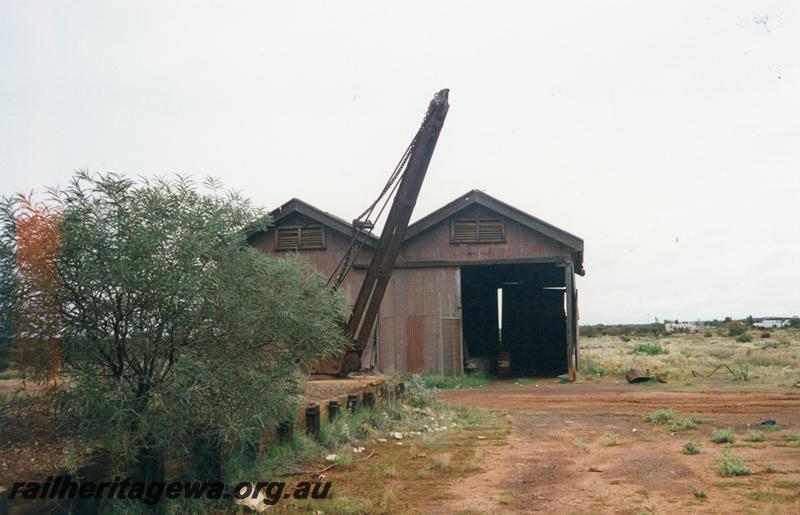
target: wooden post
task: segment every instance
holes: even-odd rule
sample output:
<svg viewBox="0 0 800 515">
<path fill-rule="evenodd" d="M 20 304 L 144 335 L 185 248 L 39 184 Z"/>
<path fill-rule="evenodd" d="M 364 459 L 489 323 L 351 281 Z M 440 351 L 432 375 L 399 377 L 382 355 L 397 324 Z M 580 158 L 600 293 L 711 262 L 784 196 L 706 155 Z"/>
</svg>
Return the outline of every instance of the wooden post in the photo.
<svg viewBox="0 0 800 515">
<path fill-rule="evenodd" d="M 328 418 L 330 422 L 332 420 L 339 414 L 340 408 L 338 401 L 333 400 L 328 403 Z"/>
<path fill-rule="evenodd" d="M 321 424 L 321 416 L 320 407 L 317 403 L 315 405 L 307 407 L 306 412 L 306 432 L 314 436 L 318 436 L 320 432 Z"/>
<path fill-rule="evenodd" d="M 374 393 L 370 392 L 364 392 L 362 398 L 362 406 L 370 408 L 374 407 L 375 401 Z"/>
<path fill-rule="evenodd" d="M 293 438 L 293 421 L 289 420 L 280 423 L 277 428 L 276 434 L 276 438 L 278 442 L 283 443 L 291 442 Z"/>
<path fill-rule="evenodd" d="M 577 334 L 576 327 L 577 321 L 575 315 L 575 299 L 574 276 L 573 264 L 569 264 L 564 267 L 565 273 L 565 294 L 566 300 L 565 304 L 566 314 L 567 355 L 568 375 L 568 380 L 573 383 L 576 379 L 577 365 L 577 344 L 576 340 Z"/>
</svg>

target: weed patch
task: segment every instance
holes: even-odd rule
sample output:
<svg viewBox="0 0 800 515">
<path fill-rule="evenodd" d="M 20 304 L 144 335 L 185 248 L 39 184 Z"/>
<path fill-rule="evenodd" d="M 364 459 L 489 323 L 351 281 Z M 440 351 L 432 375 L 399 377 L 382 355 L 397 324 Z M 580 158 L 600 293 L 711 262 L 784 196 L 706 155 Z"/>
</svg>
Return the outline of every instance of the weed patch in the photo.
<svg viewBox="0 0 800 515">
<path fill-rule="evenodd" d="M 760 431 L 754 430 L 750 430 L 745 438 L 745 441 L 752 442 L 763 442 L 765 439 L 764 433 Z"/>
<path fill-rule="evenodd" d="M 672 409 L 663 409 L 652 412 L 645 417 L 645 421 L 656 424 L 661 425 L 665 425 L 670 422 L 674 419 L 674 413 Z"/>
<path fill-rule="evenodd" d="M 701 446 L 693 441 L 688 441 L 682 448 L 682 453 L 689 455 L 695 455 L 701 453 Z"/>
<path fill-rule="evenodd" d="M 492 380 L 487 373 L 474 373 L 470 374 L 447 375 L 429 374 L 425 374 L 421 377 L 426 388 L 449 389 L 472 388 L 482 387 L 491 384 Z"/>
<path fill-rule="evenodd" d="M 670 352 L 665 347 L 657 343 L 643 343 L 637 345 L 634 349 L 634 353 L 652 356 L 657 355 L 667 354 Z"/>
<path fill-rule="evenodd" d="M 751 474 L 751 470 L 747 465 L 745 458 L 733 455 L 727 447 L 716 459 L 717 469 L 721 476 L 726 477 L 745 476 Z"/>
<path fill-rule="evenodd" d="M 724 429 L 720 429 L 713 432 L 711 438 L 712 442 L 717 443 L 734 443 L 736 436 L 734 430 L 731 428 Z"/>
<path fill-rule="evenodd" d="M 621 439 L 618 434 L 613 432 L 609 432 L 602 435 L 599 441 L 600 445 L 605 447 L 616 446 L 621 445 Z"/>
</svg>

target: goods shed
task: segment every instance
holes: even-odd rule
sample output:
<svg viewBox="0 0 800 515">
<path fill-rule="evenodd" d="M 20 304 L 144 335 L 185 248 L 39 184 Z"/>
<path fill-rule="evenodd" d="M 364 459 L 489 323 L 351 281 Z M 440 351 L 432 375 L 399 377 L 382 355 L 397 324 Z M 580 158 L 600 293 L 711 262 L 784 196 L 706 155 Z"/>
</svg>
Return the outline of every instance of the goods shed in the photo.
<svg viewBox="0 0 800 515">
<path fill-rule="evenodd" d="M 365 366 L 376 366 L 379 370 L 406 373 L 430 372 L 460 373 L 468 360 L 494 365 L 500 357 L 509 362 L 510 372 L 519 375 L 574 375 L 577 365 L 578 313 L 575 274 L 583 275 L 583 240 L 478 190 L 470 191 L 408 227 L 380 311 L 371 349 L 364 354 Z M 295 199 L 273 212 L 274 227 L 252 237 L 253 245 L 273 255 L 288 251 L 303 253 L 326 277 L 334 270 L 353 230 L 341 219 Z M 375 242 L 369 240 L 344 286 L 353 302 Z"/>
</svg>

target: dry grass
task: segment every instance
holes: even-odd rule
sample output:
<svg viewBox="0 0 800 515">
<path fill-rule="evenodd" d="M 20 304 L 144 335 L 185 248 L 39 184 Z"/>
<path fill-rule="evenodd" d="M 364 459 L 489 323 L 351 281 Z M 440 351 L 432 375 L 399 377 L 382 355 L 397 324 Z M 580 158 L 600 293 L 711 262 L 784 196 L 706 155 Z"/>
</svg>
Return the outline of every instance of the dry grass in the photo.
<svg viewBox="0 0 800 515">
<path fill-rule="evenodd" d="M 618 434 L 613 432 L 609 432 L 602 435 L 599 441 L 600 445 L 606 447 L 616 446 L 621 444 L 621 439 Z"/>
<path fill-rule="evenodd" d="M 705 338 L 702 333 L 673 335 L 661 337 L 647 336 L 635 336 L 624 339 L 613 336 L 581 337 L 582 379 L 587 380 L 601 376 L 621 376 L 629 369 L 649 370 L 651 374 L 665 374 L 672 385 L 689 386 L 700 384 L 703 380 L 692 375 L 693 370 L 706 375 L 719 365 L 727 364 L 738 374 L 734 377 L 724 367 L 717 371 L 713 378 L 735 382 L 747 381 L 749 385 L 761 385 L 767 387 L 789 387 L 800 383 L 800 329 L 782 329 L 771 332 L 768 338 L 755 338 L 750 342 L 737 342 L 734 336 L 714 334 Z M 667 353 L 648 355 L 636 350 L 659 345 Z"/>
</svg>

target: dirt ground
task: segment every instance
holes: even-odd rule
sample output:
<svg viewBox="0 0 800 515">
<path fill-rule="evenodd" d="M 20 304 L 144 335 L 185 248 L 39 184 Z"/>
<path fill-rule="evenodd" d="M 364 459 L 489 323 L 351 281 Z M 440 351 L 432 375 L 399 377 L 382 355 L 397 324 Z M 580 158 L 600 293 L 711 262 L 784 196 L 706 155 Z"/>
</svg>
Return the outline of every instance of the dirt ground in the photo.
<svg viewBox="0 0 800 515">
<path fill-rule="evenodd" d="M 504 410 L 512 423 L 506 446 L 479 443 L 480 470 L 449 485 L 449 498 L 430 507 L 433 513 L 531 513 L 800 513 L 800 390 L 731 389 L 712 382 L 688 390 L 634 385 L 621 382 L 598 382 L 582 384 L 558 384 L 549 379 L 522 385 L 504 381 L 481 389 L 450 390 L 442 393 L 448 401 L 465 406 Z M 717 428 L 734 427 L 737 437 L 730 450 L 734 455 L 745 457 L 752 475 L 729 478 L 721 477 L 714 462 L 725 446 L 711 442 L 710 435 Z M 678 415 L 699 414 L 707 419 L 695 429 L 675 432 L 643 420 L 647 413 L 669 407 Z M 767 418 L 779 422 L 779 431 L 763 431 L 765 442 L 745 442 L 746 433 Z M 703 448 L 698 455 L 684 455 L 680 449 L 691 439 Z"/>
</svg>

